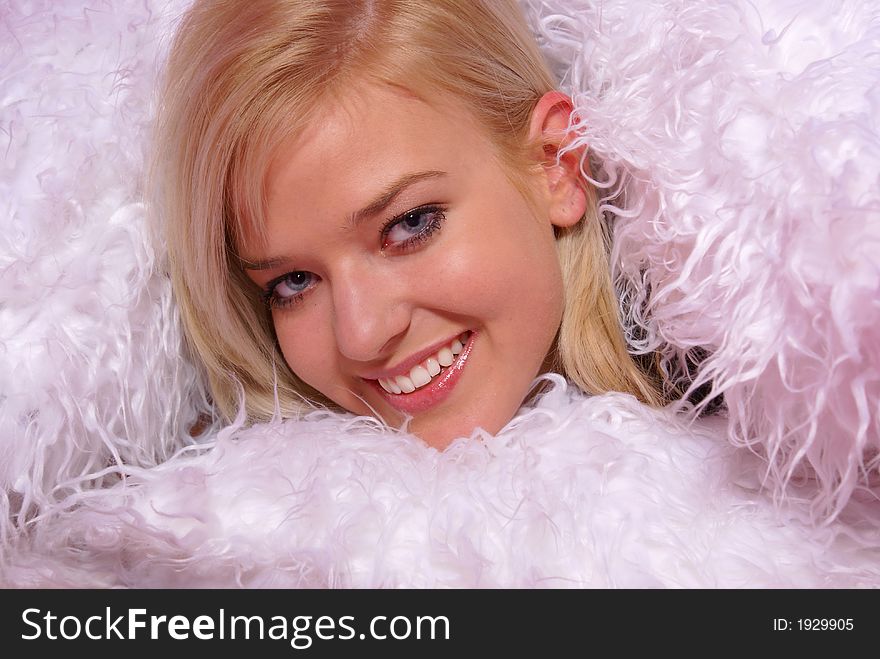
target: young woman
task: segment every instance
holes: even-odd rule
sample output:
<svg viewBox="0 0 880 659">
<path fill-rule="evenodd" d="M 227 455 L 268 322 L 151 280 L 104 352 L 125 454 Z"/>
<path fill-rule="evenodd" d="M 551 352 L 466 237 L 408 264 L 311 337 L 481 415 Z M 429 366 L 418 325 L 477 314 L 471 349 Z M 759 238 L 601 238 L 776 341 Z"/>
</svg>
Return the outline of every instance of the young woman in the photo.
<svg viewBox="0 0 880 659">
<path fill-rule="evenodd" d="M 170 59 L 160 125 L 161 145 L 156 168 L 174 285 L 192 345 L 206 367 L 218 407 L 231 418 L 241 402 L 252 419 L 268 418 L 278 407 L 287 416 L 316 404 L 376 416 L 395 426 L 408 421 L 410 430 L 438 449 L 479 427 L 495 434 L 516 414 L 540 373 L 557 370 L 587 392 L 622 391 L 654 405 L 661 401 L 654 381 L 641 372 L 627 352 L 608 264 L 605 235 L 584 149 L 566 149 L 573 104 L 559 92 L 515 1 L 394 1 L 262 0 L 254 3 L 198 1 L 182 23 Z"/>
<path fill-rule="evenodd" d="M 3 506 L 16 527 L 0 547 L 0 582 L 15 585 L 181 587 L 839 587 L 880 585 L 880 537 L 876 490 L 876 172 L 870 92 L 878 76 L 864 73 L 874 34 L 869 9 L 809 3 L 541 1 L 528 22 L 541 36 L 540 53 L 516 3 L 502 0 L 198 1 L 176 27 L 157 133 L 161 147 L 152 170 L 171 271 L 190 342 L 211 380 L 214 402 L 231 421 L 188 435 L 200 409 L 200 383 L 177 352 L 177 324 L 150 254 L 133 263 L 127 246 L 142 248 L 134 203 L 110 185 L 102 209 L 126 204 L 112 219 L 82 209 L 90 230 L 58 233 L 70 195 L 46 172 L 42 141 L 28 140 L 42 180 L 64 204 L 40 204 L 46 245 L 70 237 L 64 256 L 39 243 L 21 281 L 59 275 L 52 296 L 12 309 L 59 329 L 53 333 L 21 331 L 6 352 L 8 377 L 1 418 L 15 418 Z M 727 401 L 727 415 L 698 419 L 642 403 L 663 403 L 658 379 L 644 373 L 628 354 L 621 327 L 644 353 L 659 345 L 667 364 L 697 345 L 712 349 L 697 377 L 715 382 Z M 140 46 L 162 42 L 166 2 L 120 3 L 119 41 L 135 38 L 126 58 L 100 58 L 127 81 L 151 58 Z M 74 201 L 92 200 L 111 161 L 96 157 L 95 131 L 81 130 L 81 143 L 52 139 L 82 166 L 57 167 L 84 184 Z M 113 82 L 105 102 L 139 136 L 151 115 L 148 104 L 88 62 L 95 81 Z M 90 30 L 52 56 L 93 56 L 111 12 L 76 13 L 74 25 Z M 609 273 L 602 209 L 615 207 L 614 271 L 639 285 L 622 292 L 620 309 Z M 87 116 L 97 105 L 82 77 L 65 71 L 63 102 L 77 102 Z M 15 40 L 38 45 L 72 31 L 54 19 L 33 33 L 28 14 Z M 166 437 L 156 419 L 172 418 L 176 445 L 187 445 L 175 454 L 143 452 Z M 542 52 L 566 70 L 565 86 L 577 94 L 574 110 L 543 62 Z M 11 154 L 26 135 L 59 135 L 40 127 L 23 132 L 14 113 Z M 536 374 L 555 371 L 535 400 L 528 401 Z M 651 316 L 643 336 L 619 318 Z M 148 36 L 128 26 L 154 25 Z"/>
</svg>

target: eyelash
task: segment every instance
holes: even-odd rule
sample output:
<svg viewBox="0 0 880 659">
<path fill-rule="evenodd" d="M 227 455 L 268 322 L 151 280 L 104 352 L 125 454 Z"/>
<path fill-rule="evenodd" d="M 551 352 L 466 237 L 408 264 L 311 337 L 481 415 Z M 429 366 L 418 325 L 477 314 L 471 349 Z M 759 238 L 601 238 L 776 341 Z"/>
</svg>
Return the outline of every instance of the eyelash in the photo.
<svg viewBox="0 0 880 659">
<path fill-rule="evenodd" d="M 285 309 L 293 306 L 302 301 L 308 289 L 289 297 L 281 297 L 276 294 L 277 287 L 287 279 L 297 272 L 288 272 L 272 280 L 267 284 L 262 292 L 263 302 L 270 309 Z"/>
<path fill-rule="evenodd" d="M 445 209 L 437 204 L 427 204 L 407 211 L 391 219 L 383 225 L 380 231 L 380 243 L 384 252 L 388 248 L 401 252 L 405 252 L 425 242 L 441 229 L 445 219 Z M 416 217 L 428 214 L 434 214 L 428 225 L 416 234 L 405 240 L 390 246 L 386 246 L 385 242 L 390 231 L 396 226 L 411 217 Z"/>
<path fill-rule="evenodd" d="M 413 249 L 426 242 L 441 229 L 446 217 L 444 208 L 436 204 L 428 204 L 407 211 L 400 215 L 393 217 L 383 225 L 380 231 L 380 245 L 383 252 L 392 249 L 398 252 L 404 253 Z M 276 294 L 277 287 L 298 271 L 292 271 L 279 276 L 267 283 L 262 293 L 264 304 L 271 309 L 284 309 L 292 307 L 301 302 L 311 287 L 299 293 L 286 298 L 280 297 Z M 409 218 L 428 214 L 433 213 L 432 219 L 422 230 L 403 241 L 390 245 L 385 244 L 388 235 L 394 227 Z"/>
</svg>

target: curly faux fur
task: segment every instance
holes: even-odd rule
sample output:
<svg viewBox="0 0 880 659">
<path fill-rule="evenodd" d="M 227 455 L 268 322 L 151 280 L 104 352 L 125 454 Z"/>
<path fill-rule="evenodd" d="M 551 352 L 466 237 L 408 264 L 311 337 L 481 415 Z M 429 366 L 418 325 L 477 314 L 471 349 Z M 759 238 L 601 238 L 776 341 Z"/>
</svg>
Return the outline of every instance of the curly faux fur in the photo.
<svg viewBox="0 0 880 659">
<path fill-rule="evenodd" d="M 642 351 L 661 350 L 666 369 L 695 389 L 709 383 L 714 396 L 723 396 L 729 412 L 728 438 L 769 458 L 765 475 L 781 496 L 791 478 L 815 477 L 814 513 L 823 520 L 836 516 L 856 490 L 877 483 L 880 455 L 880 99 L 880 4 L 860 1 L 820 2 L 639 2 L 579 2 L 544 0 L 527 3 L 544 43 L 577 101 L 574 147 L 586 144 L 602 167 L 607 208 L 617 214 L 613 262 L 630 307 L 631 343 Z M 710 354 L 696 369 L 689 365 L 704 350 Z"/>
<path fill-rule="evenodd" d="M 880 7 L 867 2 L 645 0 L 522 0 L 545 53 L 576 100 L 575 146 L 587 144 L 604 211 L 614 215 L 614 268 L 631 315 L 625 320 L 634 350 L 660 350 L 668 373 L 692 390 L 708 387 L 727 404 L 724 415 L 699 420 L 687 404 L 655 412 L 620 394 L 587 398 L 556 378 L 552 390 L 495 436 L 463 439 L 442 454 L 370 420 L 329 413 L 253 426 L 209 424 L 196 444 L 188 431 L 210 408 L 200 372 L 184 351 L 176 310 L 145 227 L 142 189 L 155 82 L 174 23 L 188 0 L 42 2 L 0 7 L 0 134 L 3 138 L 0 190 L 0 448 L 2 577 L 7 585 L 168 586 L 880 586 L 880 505 L 877 501 L 880 435 L 880 183 Z"/>
<path fill-rule="evenodd" d="M 317 412 L 302 420 L 223 430 L 212 449 L 197 457 L 182 457 L 150 470 L 131 470 L 127 486 L 76 498 L 79 507 L 35 531 L 35 543 L 41 551 L 16 578 L 65 585 L 388 587 L 581 587 L 660 587 L 856 586 L 880 584 L 878 554 L 835 528 L 817 528 L 775 509 L 757 486 L 755 456 L 719 442 L 715 422 L 687 428 L 671 413 L 656 413 L 621 393 L 588 398 L 557 380 L 553 390 L 496 436 L 460 440 L 441 454 L 408 435 L 384 431 L 375 420 Z M 877 542 L 877 529 L 867 526 L 868 540 Z"/>
</svg>

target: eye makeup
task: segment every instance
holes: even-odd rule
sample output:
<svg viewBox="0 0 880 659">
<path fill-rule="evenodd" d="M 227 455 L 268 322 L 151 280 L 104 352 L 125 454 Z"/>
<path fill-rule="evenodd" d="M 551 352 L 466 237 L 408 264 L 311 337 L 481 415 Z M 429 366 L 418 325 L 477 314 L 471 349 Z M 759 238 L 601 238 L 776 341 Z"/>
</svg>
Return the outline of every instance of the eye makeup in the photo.
<svg viewBox="0 0 880 659">
<path fill-rule="evenodd" d="M 272 309 L 284 309 L 295 305 L 302 301 L 304 296 L 317 282 L 318 276 L 306 271 L 291 271 L 273 279 L 266 285 L 262 293 L 264 304 Z"/>
<path fill-rule="evenodd" d="M 404 253 L 414 250 L 426 242 L 441 229 L 446 218 L 444 206 L 432 203 L 414 208 L 392 218 L 383 224 L 380 230 L 380 250 L 384 253 Z M 290 271 L 275 278 L 266 284 L 262 292 L 264 303 L 272 310 L 286 309 L 297 305 L 321 279 L 309 271 Z"/>
<path fill-rule="evenodd" d="M 407 211 L 400 215 L 394 217 L 384 224 L 380 231 L 380 244 L 383 251 L 391 250 L 404 252 L 425 242 L 440 229 L 445 221 L 445 209 L 437 204 L 428 204 Z"/>
</svg>

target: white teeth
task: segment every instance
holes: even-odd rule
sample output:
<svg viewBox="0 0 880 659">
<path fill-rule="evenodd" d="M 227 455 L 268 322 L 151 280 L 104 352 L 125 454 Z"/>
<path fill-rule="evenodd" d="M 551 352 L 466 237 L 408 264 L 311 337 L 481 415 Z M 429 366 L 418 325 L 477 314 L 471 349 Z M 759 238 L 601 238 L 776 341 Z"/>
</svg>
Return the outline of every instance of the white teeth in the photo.
<svg viewBox="0 0 880 659">
<path fill-rule="evenodd" d="M 431 381 L 431 377 L 428 371 L 423 366 L 415 366 L 410 372 L 409 377 L 415 387 L 419 388 L 427 384 Z"/>
<path fill-rule="evenodd" d="M 445 367 L 450 366 L 454 360 L 454 356 L 452 352 L 449 348 L 445 347 L 439 351 L 437 356 L 439 365 Z"/>
<path fill-rule="evenodd" d="M 406 376 L 397 376 L 395 379 L 396 383 L 403 393 L 409 393 L 413 392 L 416 388 L 410 378 Z"/>
<path fill-rule="evenodd" d="M 378 381 L 381 387 L 387 392 L 395 394 L 408 394 L 430 383 L 433 378 L 440 374 L 441 368 L 451 366 L 455 360 L 455 356 L 461 353 L 470 333 L 464 332 L 447 346 L 441 348 L 435 356 L 429 358 L 423 363 L 412 368 L 408 375 L 403 375 L 392 378 L 380 378 Z"/>
<path fill-rule="evenodd" d="M 399 394 L 401 393 L 401 389 L 397 385 L 395 381 L 390 379 L 379 379 L 378 381 L 384 390 L 390 393 Z"/>
</svg>

